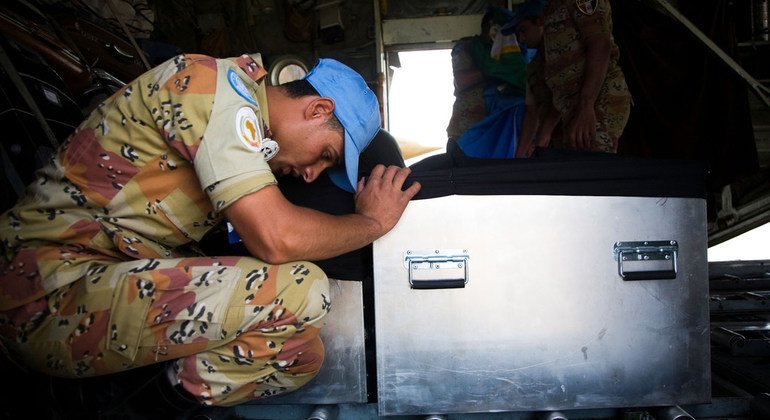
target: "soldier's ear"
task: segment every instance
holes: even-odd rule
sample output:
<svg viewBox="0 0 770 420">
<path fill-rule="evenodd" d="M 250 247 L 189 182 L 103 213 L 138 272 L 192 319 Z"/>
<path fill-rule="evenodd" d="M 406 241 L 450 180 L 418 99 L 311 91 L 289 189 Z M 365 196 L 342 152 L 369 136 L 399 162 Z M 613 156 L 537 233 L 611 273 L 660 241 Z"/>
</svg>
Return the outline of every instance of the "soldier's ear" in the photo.
<svg viewBox="0 0 770 420">
<path fill-rule="evenodd" d="M 307 119 L 320 118 L 325 121 L 330 117 L 333 112 L 335 105 L 334 100 L 328 97 L 318 97 L 311 101 L 307 106 L 305 116 Z"/>
</svg>

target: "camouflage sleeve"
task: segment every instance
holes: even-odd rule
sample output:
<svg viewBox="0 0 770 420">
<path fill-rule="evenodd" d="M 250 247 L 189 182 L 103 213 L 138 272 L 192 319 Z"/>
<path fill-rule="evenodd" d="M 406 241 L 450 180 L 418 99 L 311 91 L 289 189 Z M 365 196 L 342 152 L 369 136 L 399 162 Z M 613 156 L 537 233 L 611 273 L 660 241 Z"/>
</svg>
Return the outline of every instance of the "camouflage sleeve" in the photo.
<svg viewBox="0 0 770 420">
<path fill-rule="evenodd" d="M 199 55 L 182 55 L 158 67 L 150 80 L 158 80 L 155 85 L 140 86 L 147 91 L 143 96 L 154 99 L 147 101 L 161 135 L 169 146 L 193 164 L 201 188 L 207 192 L 216 209 L 220 210 L 245 194 L 276 182 L 260 150 L 265 131 L 260 107 L 245 83 L 255 83 L 237 66 L 228 60 L 221 60 Z"/>
<path fill-rule="evenodd" d="M 571 15 L 580 34 L 583 39 L 596 34 L 612 35 L 611 12 L 611 8 L 609 0 L 575 0 L 569 2 Z"/>
<path fill-rule="evenodd" d="M 156 127 L 167 144 L 185 159 L 192 162 L 195 158 L 210 117 L 216 85 L 216 60 L 202 55 L 180 55 L 155 68 L 144 83 L 140 81 L 137 87 L 143 91 L 144 102 L 150 111 Z"/>
<path fill-rule="evenodd" d="M 218 209 L 226 207 L 242 196 L 260 189 L 277 183 L 269 167 L 262 151 L 262 143 L 266 136 L 267 126 L 264 120 L 260 104 L 246 85 L 247 82 L 253 87 L 254 82 L 245 75 L 239 67 L 225 60 L 218 60 L 217 67 L 216 92 L 210 118 L 194 163 L 196 172 L 203 188 L 207 191 L 212 202 L 216 204 Z"/>
</svg>

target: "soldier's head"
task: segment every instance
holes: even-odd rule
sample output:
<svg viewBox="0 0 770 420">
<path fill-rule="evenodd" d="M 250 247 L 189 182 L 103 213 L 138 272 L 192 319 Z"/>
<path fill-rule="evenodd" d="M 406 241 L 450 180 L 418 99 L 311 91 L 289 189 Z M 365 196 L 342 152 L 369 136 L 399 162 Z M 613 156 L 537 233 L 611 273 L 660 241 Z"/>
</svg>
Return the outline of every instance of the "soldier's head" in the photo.
<svg viewBox="0 0 770 420">
<path fill-rule="evenodd" d="M 497 32 L 505 24 L 514 16 L 509 10 L 495 6 L 488 6 L 482 18 L 481 25 L 481 35 L 489 37 L 489 41 L 493 41 Z"/>
<path fill-rule="evenodd" d="M 270 125 L 274 138 L 280 146 L 280 152 L 268 162 L 273 172 L 280 176 L 290 175 L 300 177 L 309 182 L 314 181 L 326 169 L 336 186 L 353 193 L 356 188 L 359 156 L 375 136 L 380 128 L 380 113 L 377 98 L 358 73 L 341 63 L 331 59 L 322 59 L 303 79 L 278 86 L 282 93 L 277 100 L 269 100 Z M 275 104 L 281 111 L 273 111 Z"/>
<path fill-rule="evenodd" d="M 514 17 L 502 28 L 503 34 L 516 33 L 519 41 L 531 48 L 539 48 L 542 43 L 544 31 L 544 21 L 543 16 L 546 0 L 527 0 L 518 6 L 514 13 Z"/>
<path fill-rule="evenodd" d="M 516 33 L 519 41 L 532 48 L 538 49 L 542 46 L 544 31 L 544 21 L 542 16 L 532 16 L 521 19 L 516 27 Z"/>
</svg>

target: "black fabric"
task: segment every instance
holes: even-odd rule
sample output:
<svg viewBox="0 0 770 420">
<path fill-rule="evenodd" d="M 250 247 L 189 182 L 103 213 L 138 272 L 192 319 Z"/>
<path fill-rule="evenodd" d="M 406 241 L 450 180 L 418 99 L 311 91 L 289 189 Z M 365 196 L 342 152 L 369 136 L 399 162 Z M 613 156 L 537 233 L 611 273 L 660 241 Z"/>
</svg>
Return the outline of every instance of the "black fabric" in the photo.
<svg viewBox="0 0 770 420">
<path fill-rule="evenodd" d="M 448 146 L 447 153 L 429 157 L 411 166 L 412 174 L 406 184 L 417 181 L 423 186 L 415 199 L 424 199 L 452 195 L 556 195 L 591 196 L 681 197 L 706 198 L 706 166 L 705 162 L 670 159 L 648 159 L 599 153 L 571 152 L 539 149 L 532 159 L 482 159 L 465 156 L 457 147 Z"/>
</svg>

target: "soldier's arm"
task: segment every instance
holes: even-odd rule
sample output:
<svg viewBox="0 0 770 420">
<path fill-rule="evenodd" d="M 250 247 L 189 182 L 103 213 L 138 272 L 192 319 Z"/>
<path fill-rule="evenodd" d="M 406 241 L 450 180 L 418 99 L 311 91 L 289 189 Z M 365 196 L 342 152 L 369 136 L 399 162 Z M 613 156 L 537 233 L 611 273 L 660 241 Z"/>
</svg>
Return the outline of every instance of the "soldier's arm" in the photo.
<svg viewBox="0 0 770 420">
<path fill-rule="evenodd" d="M 577 108 L 574 116 L 567 127 L 568 140 L 579 149 L 585 150 L 589 148 L 592 141 L 596 134 L 596 120 L 595 105 L 608 68 L 612 43 L 609 35 L 601 33 L 594 33 L 583 39 L 585 49 L 586 63 Z"/>
<path fill-rule="evenodd" d="M 366 183 L 359 182 L 356 198 L 356 214 L 336 216 L 294 205 L 287 200 L 276 186 L 268 186 L 239 199 L 223 212 L 233 225 L 250 253 L 268 263 L 277 264 L 299 260 L 322 260 L 361 248 L 383 235 L 393 228 L 410 200 L 421 188 L 417 182 L 402 192 L 402 186 L 411 170 L 394 166 L 387 168 L 379 164 L 372 172 Z"/>
</svg>

